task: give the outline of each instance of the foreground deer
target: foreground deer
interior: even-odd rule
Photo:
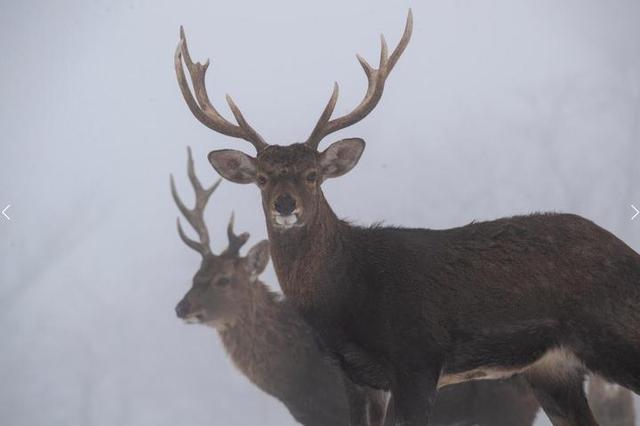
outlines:
[[[325,136],[361,121],[380,101],[385,81],[409,42],[413,23],[409,13],[405,32],[398,45],[389,56],[384,38],[377,70],[358,56],[368,80],[368,90],[357,108],[342,117],[331,119],[338,95],[337,86],[307,141],[286,146],[270,145],[250,126],[230,97],[226,98],[238,124],[227,121],[212,107],[206,92],[204,78],[208,64],[192,63],[183,34],[175,55],[176,73],[184,98],[197,119],[215,131],[248,141],[257,149],[257,158],[235,150],[212,151],[208,160],[222,176],[236,183],[255,183],[260,188],[275,269],[285,295],[318,334],[323,343],[354,383],[391,391],[395,402],[395,425],[426,425],[431,416],[438,387],[476,379],[496,379],[522,372],[554,425],[597,425],[584,396],[583,381],[587,369],[640,393],[640,256],[613,235],[582,217],[565,214],[535,214],[472,224],[449,230],[409,229],[390,227],[357,227],[336,218],[321,189],[322,181],[344,175],[356,165],[364,149],[364,140],[351,138],[336,142],[320,153],[318,145]],[[350,400],[352,424],[363,424],[362,405]],[[191,94],[181,62],[185,62],[196,93]],[[349,385],[349,395],[358,394],[355,386]]]
[[[303,321],[290,304],[271,291],[258,278],[269,260],[268,243],[264,241],[254,246],[244,258],[238,252],[249,238],[248,234],[235,235],[231,218],[227,230],[229,245],[220,255],[214,255],[210,247],[208,230],[204,220],[204,209],[220,181],[205,189],[195,174],[192,156],[189,149],[187,169],[189,178],[195,193],[195,207],[189,210],[178,196],[172,176],[171,193],[178,207],[198,234],[199,241],[188,239],[178,221],[178,234],[186,244],[201,254],[203,261],[193,280],[193,286],[176,307],[176,314],[185,321],[205,324],[217,329],[226,350],[239,370],[262,390],[282,401],[297,421],[306,425],[339,426],[349,424],[348,409],[341,378],[338,370],[328,363],[317,345],[310,327]],[[520,378],[497,382],[479,382],[450,387],[437,398],[435,421],[442,425],[473,424],[499,426],[531,426],[539,407]],[[386,396],[372,391],[369,396],[368,416],[371,426],[381,426],[386,407]]]

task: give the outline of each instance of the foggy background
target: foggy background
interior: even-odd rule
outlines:
[[[631,222],[631,203],[640,204],[640,3],[636,1],[398,1],[132,1],[4,1],[0,15],[1,75],[0,205],[11,204],[9,222],[0,217],[0,418],[3,425],[292,425],[292,420],[281,404],[258,390],[232,367],[213,329],[184,324],[175,317],[174,305],[188,288],[200,258],[179,240],[174,226],[178,212],[169,195],[169,173],[174,173],[183,198],[193,200],[186,176],[186,144],[193,147],[198,174],[206,184],[218,178],[204,157],[209,150],[232,146],[253,154],[250,144],[213,133],[194,119],[179,93],[172,65],[180,24],[184,24],[194,60],[212,59],[207,82],[212,102],[230,119],[223,95],[230,92],[251,124],[271,143],[285,144],[306,139],[329,97],[334,79],[342,85],[336,115],[352,110],[364,94],[367,82],[354,53],[377,63],[380,31],[394,47],[402,32],[408,7],[414,9],[414,38],[387,81],[385,94],[378,108],[364,121],[326,139],[321,146],[345,136],[361,136],[369,143],[359,164],[350,175],[324,184],[326,196],[338,214],[365,225],[381,219],[390,224],[442,228],[532,211],[568,211],[590,218],[640,251],[640,219]],[[232,208],[236,213],[236,230],[251,232],[250,246],[266,236],[257,188],[224,182],[213,196],[207,214],[216,251],[227,244],[224,229]],[[271,266],[262,279],[278,288]]]

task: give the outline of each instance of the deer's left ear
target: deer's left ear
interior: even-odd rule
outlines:
[[[332,144],[324,151],[320,155],[320,160],[321,172],[324,179],[336,177],[346,174],[356,165],[360,158],[365,147],[365,143],[363,139],[357,138],[350,138],[338,141]]]
[[[267,265],[270,257],[269,247],[269,243],[267,240],[263,240],[252,247],[249,251],[246,257],[248,264],[249,269],[252,275],[257,277],[259,275],[263,272]]]

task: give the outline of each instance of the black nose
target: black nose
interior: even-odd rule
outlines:
[[[296,201],[289,193],[278,196],[274,204],[275,210],[280,214],[284,216],[288,216],[295,210],[296,206]]]
[[[175,309],[176,313],[176,314],[179,318],[184,319],[188,314],[190,310],[190,305],[188,301],[183,299],[177,305]]]

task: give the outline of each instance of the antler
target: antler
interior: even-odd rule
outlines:
[[[305,144],[317,150],[320,141],[327,135],[354,124],[366,117],[375,107],[381,98],[384,88],[385,81],[391,71],[408,44],[412,33],[413,21],[412,13],[410,8],[407,18],[403,36],[390,56],[388,56],[388,50],[384,35],[381,35],[381,49],[380,60],[378,69],[374,69],[361,55],[356,55],[368,79],[368,86],[367,91],[363,99],[355,109],[346,115],[330,120],[338,98],[339,90],[338,83],[334,83],[333,93],[311,134]]]
[[[188,162],[187,166],[189,179],[193,187],[195,195],[195,205],[193,209],[187,208],[177,194],[173,174],[170,179],[171,191],[174,200],[182,214],[198,234],[199,242],[191,239],[187,237],[182,228],[179,217],[177,220],[177,226],[178,232],[182,240],[190,247],[204,256],[211,253],[209,234],[203,216],[204,209],[211,195],[217,188],[223,179],[219,178],[210,188],[205,189],[195,174],[194,165],[191,149],[188,146]]]
[[[191,60],[184,31],[181,25],[180,32],[180,41],[176,49],[174,58],[176,75],[181,92],[190,110],[201,123],[213,130],[228,136],[244,139],[252,144],[258,152],[269,146],[264,140],[247,122],[239,109],[230,96],[226,94],[226,100],[236,120],[239,125],[233,124],[220,115],[210,102],[205,85],[205,76],[209,63],[209,59],[203,64]],[[182,59],[187,67],[195,93],[195,99],[188,84],[183,68]]]
[[[244,244],[246,243],[250,236],[250,234],[246,232],[239,235],[236,235],[233,230],[235,217],[234,213],[232,212],[227,228],[227,233],[229,244],[227,248],[222,254],[230,254],[235,256],[239,255],[239,251]]]

